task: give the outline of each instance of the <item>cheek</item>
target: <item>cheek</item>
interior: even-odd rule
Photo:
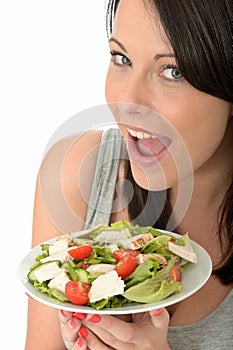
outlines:
[[[106,76],[105,83],[105,97],[107,102],[109,102],[109,73],[108,71]]]
[[[193,163],[193,167],[195,168],[201,165],[202,162],[206,162],[214,154],[221,144],[224,139],[224,137],[227,127],[229,119],[229,112],[225,107],[221,108],[220,104],[214,104],[207,108],[197,111],[196,112],[196,118],[193,112],[189,121],[190,123],[186,125],[186,131],[182,130],[184,137],[184,141],[187,147],[191,157]]]
[[[188,149],[193,166],[194,171],[198,170],[201,167],[206,164],[208,164],[211,159],[215,160],[215,164],[217,159],[216,157],[218,153],[221,157],[221,151],[219,154],[218,150],[220,151],[222,143],[223,143],[226,130],[226,124],[223,128],[223,124],[217,123],[215,125],[213,121],[212,126],[206,127],[205,129],[193,131],[193,133],[189,135],[185,141]]]
[[[117,102],[122,101],[122,92],[123,94],[126,88],[126,74],[118,72],[116,67],[115,69],[111,67],[111,63],[110,65],[106,76],[105,85],[105,93],[106,101],[109,103],[113,103]]]
[[[111,68],[109,67],[106,77],[105,84],[105,95],[107,103],[115,102],[116,100],[116,84],[113,80],[111,76]]]
[[[183,140],[191,157],[193,164],[195,168],[200,165],[200,162],[205,161],[214,153],[221,143],[224,137],[231,113],[231,105],[227,102],[195,90],[190,87],[191,93],[181,100],[177,98],[176,103],[173,103],[173,108],[167,109],[165,114],[168,120]]]

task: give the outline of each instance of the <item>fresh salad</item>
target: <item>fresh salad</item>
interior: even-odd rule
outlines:
[[[182,275],[185,271],[185,264],[190,263],[197,263],[197,257],[191,246],[188,233],[178,238],[151,227],[132,226],[129,222],[119,221],[109,226],[99,226],[89,231],[87,237],[71,235],[63,235],[49,243],[41,244],[41,254],[36,257],[35,265],[31,266],[27,277],[29,281],[36,288],[61,302],[70,302],[77,305],[86,305],[98,310],[105,308],[116,308],[133,302],[142,303],[152,303],[163,300],[174,293],[180,293],[182,289]]]

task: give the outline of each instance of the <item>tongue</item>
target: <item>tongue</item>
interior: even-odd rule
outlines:
[[[159,154],[165,147],[165,146],[158,138],[154,139],[150,138],[148,139],[137,139],[137,146],[140,153],[145,156],[150,156]]]

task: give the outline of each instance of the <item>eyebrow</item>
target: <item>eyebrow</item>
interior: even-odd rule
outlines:
[[[175,55],[171,53],[160,53],[162,54],[158,54],[153,57],[155,58],[153,59],[158,60],[165,57],[175,58]]]
[[[109,40],[109,44],[111,42],[115,42],[126,54],[127,52],[127,51],[123,44],[116,39],[117,38],[111,37]]]
[[[155,60],[158,60],[165,57],[174,58],[175,58],[175,55],[172,53],[163,53],[159,54],[156,54],[154,57]],[[127,52],[127,51],[124,45],[119,41],[116,38],[112,37],[109,39],[109,43],[111,42],[115,42],[126,54]]]

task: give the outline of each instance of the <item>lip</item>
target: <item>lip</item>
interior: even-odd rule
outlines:
[[[141,167],[150,167],[159,163],[165,156],[168,152],[169,147],[172,142],[172,140],[168,137],[167,136],[154,133],[151,133],[150,131],[143,129],[139,127],[133,127],[127,124],[126,129],[128,128],[139,132],[141,132],[151,134],[154,136],[156,136],[156,140],[153,140],[154,143],[158,142],[159,146],[159,152],[157,153],[146,154],[146,152],[142,153],[139,147],[138,146],[138,142],[135,137],[133,137],[127,130],[127,146],[130,159],[140,166]]]

